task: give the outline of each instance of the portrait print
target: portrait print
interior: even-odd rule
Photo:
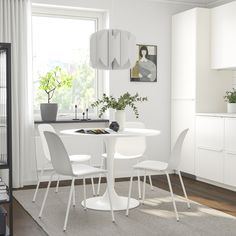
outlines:
[[[157,80],[157,46],[153,45],[142,45],[138,44],[137,47],[137,60],[135,65],[132,69],[131,67],[130,76],[130,80],[134,82],[156,82]]]

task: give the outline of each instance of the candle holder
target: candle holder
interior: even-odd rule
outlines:
[[[92,120],[88,118],[88,113],[89,109],[87,107],[86,112],[86,120]]]
[[[78,106],[76,104],[75,106],[75,118],[72,120],[81,120],[79,119],[78,119],[77,114],[78,110]]]

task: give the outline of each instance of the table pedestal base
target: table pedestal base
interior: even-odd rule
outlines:
[[[86,207],[90,209],[105,211],[109,211],[110,209],[109,199],[106,191],[105,194],[103,196],[97,197],[93,197],[86,200]],[[125,210],[127,209],[127,205],[128,197],[125,197],[119,196],[115,193],[113,191],[113,194],[111,194],[113,209],[113,210],[117,211],[118,210]],[[129,209],[135,208],[136,207],[140,204],[138,200],[131,198],[130,199]],[[82,201],[81,203],[83,207],[84,205],[84,201]]]

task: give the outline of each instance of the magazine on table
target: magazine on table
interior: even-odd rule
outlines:
[[[93,134],[110,134],[107,130],[103,129],[81,129],[74,131],[78,133]]]

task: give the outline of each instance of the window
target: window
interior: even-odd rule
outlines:
[[[47,95],[44,91],[39,89],[39,83],[40,77],[44,75],[49,71],[58,66],[62,68],[66,72],[73,76],[72,88],[61,88],[56,90],[54,94],[51,102],[58,103],[59,108],[58,113],[59,116],[70,115],[74,114],[74,106],[78,105],[79,112],[84,111],[99,96],[99,92],[101,92],[103,85],[98,84],[98,72],[89,66],[89,49],[90,35],[96,31],[99,27],[101,16],[97,13],[81,12],[76,10],[35,7],[33,11],[32,21],[33,43],[33,71],[34,93],[34,112],[39,115],[39,111],[40,103],[47,103]],[[96,112],[90,109],[90,115]]]

